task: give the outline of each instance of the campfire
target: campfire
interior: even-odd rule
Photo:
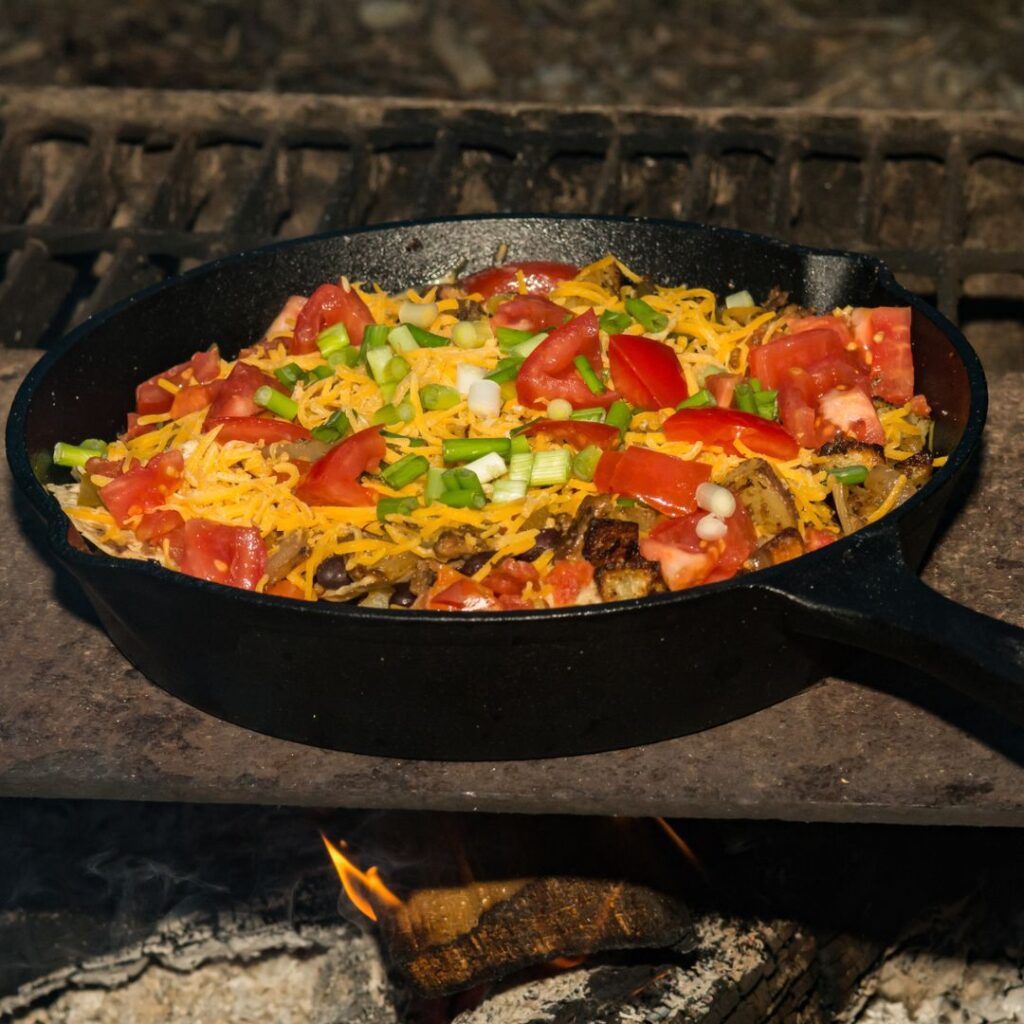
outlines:
[[[568,970],[597,953],[653,948],[679,955],[694,949],[693,926],[680,894],[691,879],[692,852],[667,822],[603,819],[551,823],[522,832],[508,819],[462,822],[457,834],[449,830],[442,847],[416,861],[402,897],[386,884],[376,866],[360,869],[346,843],[321,837],[343,887],[345,909],[374,924],[387,964],[420,996],[433,997],[470,989],[538,965]],[[679,863],[667,864],[666,851]]]

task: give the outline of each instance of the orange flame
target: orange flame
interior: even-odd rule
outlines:
[[[655,821],[661,828],[688,862],[703,879],[707,882],[707,875],[703,865],[691,848],[668,823],[663,817],[655,817]]]
[[[325,836],[321,832],[321,837],[347,896],[354,906],[365,916],[374,921],[378,921],[375,906],[396,909],[402,906],[402,901],[389,890],[380,878],[378,868],[372,865],[365,873],[359,869]]]

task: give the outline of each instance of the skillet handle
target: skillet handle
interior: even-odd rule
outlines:
[[[907,564],[896,531],[886,531],[865,537],[855,534],[845,546],[842,562],[810,581],[793,587],[772,587],[798,609],[791,624],[795,630],[818,638],[843,642],[893,659],[923,671],[1015,723],[1024,726],[1024,629],[976,612],[940,594],[922,582]]]

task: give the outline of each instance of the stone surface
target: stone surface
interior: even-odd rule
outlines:
[[[5,668],[0,699],[0,796],[46,796],[299,804],[318,806],[474,810],[968,824],[1024,824],[1024,739],[1020,731],[941,692],[926,678],[849,652],[841,667],[846,680],[830,679],[771,709],[700,734],[639,748],[583,757],[500,763],[437,763],[388,760],[323,750],[258,735],[199,712],[151,685],[121,657],[97,624],[80,590],[49,560],[11,487],[5,463],[0,466],[0,527],[9,544],[0,568]],[[1024,452],[1020,399],[1024,375],[1010,372],[992,380],[992,403],[981,475],[968,501],[940,540],[924,572],[925,580],[954,599],[985,613],[1024,625],[1024,540],[1020,538],[1019,478]],[[0,355],[3,416],[19,381],[39,353],[10,351]]]

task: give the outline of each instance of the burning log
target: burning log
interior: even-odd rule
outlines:
[[[463,990],[522,969],[559,958],[575,958],[599,952],[643,947],[674,948],[684,953],[694,946],[689,914],[676,899],[637,883],[566,877],[549,877],[468,885],[462,888],[421,890],[380,922],[385,953],[393,966],[422,996],[436,996]]]
[[[412,855],[411,860],[419,865],[406,897],[400,898],[385,885],[375,867],[362,871],[325,837],[324,841],[351,904],[377,924],[383,952],[393,970],[421,996],[433,997],[465,990],[535,965],[611,951],[657,948],[686,953],[694,947],[690,915],[676,894],[681,871],[678,852],[647,823],[575,821],[568,825],[547,825],[541,836],[535,826],[528,846],[506,820],[470,829],[471,835],[446,836],[439,845],[434,833],[434,856]],[[649,844],[635,842],[639,827]],[[432,866],[441,876],[427,880]]]

